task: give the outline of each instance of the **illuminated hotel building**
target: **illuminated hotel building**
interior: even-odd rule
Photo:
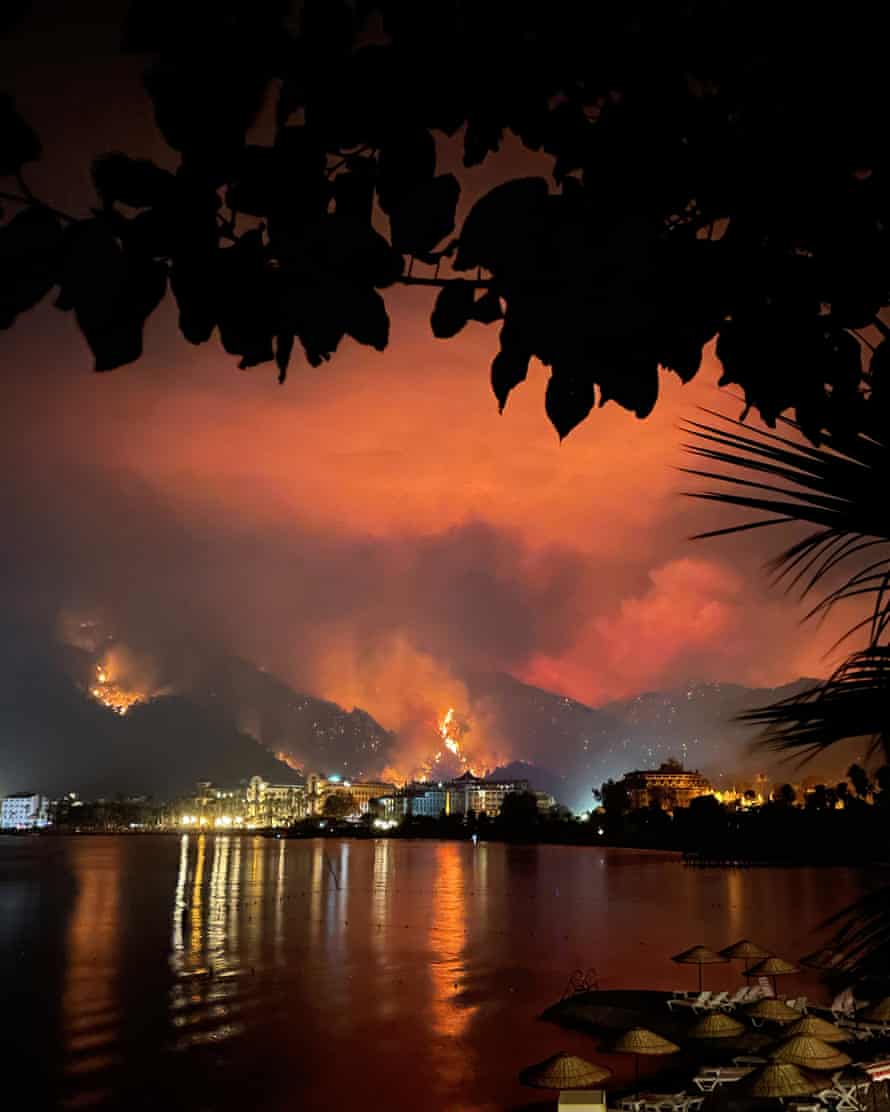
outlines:
[[[398,820],[408,816],[421,816],[437,818],[444,814],[469,815],[473,813],[493,818],[499,814],[507,794],[530,792],[528,780],[497,781],[478,778],[468,771],[455,780],[433,784],[423,782],[411,785],[401,791],[385,796],[381,800],[386,818]],[[534,792],[539,810],[546,811],[556,802],[548,793]]]
[[[640,809],[656,803],[664,810],[688,807],[693,798],[714,793],[710,782],[698,771],[687,771],[675,762],[665,762],[656,770],[637,770],[626,773],[621,782],[627,792],[631,809]]]
[[[48,799],[40,794],[29,792],[18,792],[5,797],[0,806],[0,829],[34,829],[48,825]]]
[[[258,776],[253,776],[248,783],[246,797],[247,823],[253,827],[282,827],[289,826],[307,816],[308,807],[306,786],[299,784],[289,784],[285,785],[268,783]]]
[[[364,814],[368,812],[371,800],[392,796],[396,787],[391,783],[372,781],[364,781],[344,780],[337,776],[325,777],[313,773],[308,775],[306,785],[308,814],[319,815],[323,814],[325,800],[328,796],[338,794],[351,796],[356,804],[354,814]]]
[[[447,788],[450,798],[450,812],[460,814],[475,813],[495,817],[499,814],[506,795],[513,793],[524,793],[529,791],[529,780],[501,781],[486,780],[476,777],[469,771],[460,777],[448,783]]]

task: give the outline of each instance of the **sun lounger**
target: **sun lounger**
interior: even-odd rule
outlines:
[[[693,998],[688,998],[672,999],[667,1001],[668,1010],[672,1010],[676,1007],[688,1007],[697,1012],[705,1010],[709,1007],[709,1002],[714,994],[709,991],[703,991]]]
[[[695,1099],[684,1091],[676,1094],[643,1094],[642,1112],[687,1112],[690,1101]]]
[[[745,1003],[748,999],[749,989],[746,987],[738,990],[734,993],[721,1005],[724,1010],[730,1010],[741,1004]]]
[[[697,1087],[703,1092],[711,1092],[720,1084],[737,1081],[751,1072],[751,1066],[734,1067],[705,1067],[693,1080]]]
[[[705,1007],[709,1010],[718,1009],[722,1008],[726,1003],[729,997],[729,993],[726,991],[722,991],[712,995],[710,1000],[706,1003]]]

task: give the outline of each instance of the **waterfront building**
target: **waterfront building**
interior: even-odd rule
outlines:
[[[49,824],[49,802],[46,796],[28,791],[11,794],[4,798],[0,807],[0,828],[5,829],[21,830],[43,828]]]
[[[666,810],[687,807],[693,798],[714,793],[711,784],[700,772],[686,770],[677,761],[666,761],[656,769],[631,771],[626,774],[621,782],[626,791],[631,809],[639,809],[655,804]]]
[[[380,798],[385,818],[398,821],[408,816],[423,816],[436,818],[452,814],[464,816],[484,814],[492,819],[499,814],[505,797],[510,793],[529,793],[529,782],[525,780],[495,781],[481,778],[468,771],[454,780],[436,783],[416,782]],[[545,792],[533,792],[539,811],[545,813],[557,803],[554,797]]]
[[[410,806],[409,813],[418,816],[438,818],[443,814],[450,814],[450,793],[442,783],[437,785],[424,786],[408,796]]]
[[[529,780],[496,781],[479,778],[469,771],[456,779],[449,782],[446,786],[450,799],[449,812],[458,814],[467,815],[471,813],[484,814],[492,818],[499,814],[506,794],[529,792]]]
[[[307,795],[307,808],[310,815],[323,815],[325,801],[328,796],[338,794],[351,796],[355,803],[354,816],[368,813],[372,800],[380,800],[395,795],[395,785],[387,782],[343,779],[338,776],[324,777],[311,772],[307,777],[306,787]]]
[[[245,787],[219,788],[210,781],[205,780],[197,782],[194,794],[178,799],[169,809],[165,820],[166,824],[203,829],[224,829],[245,827],[247,820],[247,803]]]
[[[543,814],[549,813],[553,807],[557,806],[557,801],[555,797],[549,793],[538,791],[533,792],[536,799],[538,810]]]
[[[307,817],[308,811],[307,789],[305,784],[272,784],[255,775],[248,782],[246,794],[246,819],[249,827],[260,828],[289,826]]]
[[[450,812],[450,792],[443,783],[429,783],[422,782],[408,785],[402,790],[380,797],[379,801],[383,809],[384,818],[397,821],[409,816],[419,816],[437,818]]]

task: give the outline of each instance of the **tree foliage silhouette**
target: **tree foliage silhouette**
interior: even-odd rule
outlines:
[[[660,4],[507,4],[500,0],[353,0],[304,0],[295,14],[283,0],[138,1],[124,24],[123,49],[151,55],[144,85],[171,156],[169,169],[115,152],[94,159],[97,207],[82,218],[69,218],[31,195],[21,171],[40,154],[40,142],[7,97],[0,102],[0,173],[13,213],[0,230],[0,326],[7,327],[56,288],[58,308],[73,312],[101,371],[139,359],[144,322],[171,289],[183,335],[193,345],[218,339],[243,368],[274,362],[283,381],[299,349],[313,368],[330,359],[345,336],[380,351],[389,343],[389,315],[382,291],[402,283],[438,287],[431,321],[434,337],[453,338],[471,321],[500,325],[499,349],[491,366],[492,387],[501,410],[535,357],[550,368],[545,410],[561,437],[609,399],[644,418],[657,402],[660,367],[689,382],[699,370],[704,345],[715,339],[725,375],[769,424],[789,408],[810,439],[867,429],[885,415],[890,352],[880,312],[890,303],[884,66],[881,36],[868,34],[872,16],[852,3],[819,21],[805,5],[726,0],[668,0]],[[436,136],[462,136],[464,167],[475,167],[500,148],[506,131],[546,158],[541,176],[511,176],[476,201],[457,229],[461,181],[442,166]],[[254,123],[271,97],[277,122],[270,142],[258,142]]]
[[[351,792],[334,792],[326,795],[322,808],[322,814],[327,818],[342,820],[354,813],[357,809],[356,801]]]

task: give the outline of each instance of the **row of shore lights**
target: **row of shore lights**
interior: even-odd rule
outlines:
[[[183,815],[179,823],[183,826],[188,826],[207,827],[211,825],[216,828],[224,828],[243,825],[244,819],[240,816],[233,817],[228,815],[219,816],[212,821],[203,816],[187,815]]]

